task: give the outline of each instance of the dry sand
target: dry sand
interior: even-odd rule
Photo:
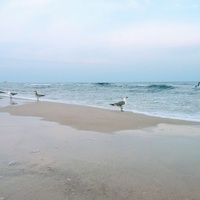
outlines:
[[[50,103],[38,102],[30,104],[0,108],[0,198],[12,200],[53,200],[57,199],[62,200],[156,200],[200,200],[200,127],[198,123],[150,117],[126,112],[111,111],[80,106]]]

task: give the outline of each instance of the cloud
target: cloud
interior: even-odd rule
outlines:
[[[0,43],[2,48],[0,50],[0,56],[5,57],[10,57],[24,59],[49,60],[69,62],[96,63],[109,63],[127,55],[131,56],[131,51],[138,52],[147,49],[157,50],[165,48],[179,48],[189,46],[195,46],[200,45],[200,26],[199,22],[176,22],[168,20],[162,21],[156,18],[141,20],[136,20],[131,14],[143,9],[150,3],[152,7],[152,1],[148,0],[131,0],[119,1],[113,0],[109,1],[103,0],[101,1],[97,0],[91,1],[87,0],[83,2],[76,0],[72,1],[50,0],[34,0],[30,1],[24,0],[9,0],[4,6],[0,6],[0,19],[5,19],[0,21]],[[125,15],[128,11],[131,16],[127,24],[125,20],[120,21],[121,17],[117,16],[118,12]]]
[[[46,5],[51,1],[43,0],[36,0],[32,1],[22,0],[10,0],[5,3],[1,5],[0,6],[0,20],[0,29],[2,30],[0,33],[0,41],[9,42],[16,41],[14,40],[19,40],[24,37],[27,29],[35,24],[35,27],[38,19],[42,14],[42,13],[46,13]]]
[[[179,47],[196,45],[200,45],[200,37],[199,33],[200,29],[200,24],[175,23],[165,22],[166,23],[160,22],[156,23],[154,22],[146,23],[134,26],[126,27],[120,30],[112,32],[110,37],[112,45],[117,47],[132,48],[174,48]]]

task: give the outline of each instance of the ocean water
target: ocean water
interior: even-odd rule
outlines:
[[[83,105],[115,110],[120,110],[119,108],[110,106],[109,104],[120,101],[124,96],[128,96],[127,104],[124,108],[124,111],[130,111],[136,113],[140,113],[152,116],[167,117],[167,118],[182,119],[193,121],[200,121],[200,87],[194,87],[198,83],[190,82],[162,82],[152,83],[143,82],[139,83],[0,83],[0,91],[10,91],[19,93],[12,99],[15,101],[14,99],[35,101],[36,99],[33,91],[37,90],[38,93],[45,94],[45,97],[40,99],[43,101],[58,102],[65,103]],[[3,99],[8,99],[7,95],[0,94],[0,106],[4,106],[1,103]]]

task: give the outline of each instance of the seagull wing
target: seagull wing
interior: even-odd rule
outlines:
[[[40,94],[37,93],[36,96],[39,97],[44,97],[46,95]]]
[[[125,101],[121,101],[113,104],[116,106],[121,106],[125,105]]]

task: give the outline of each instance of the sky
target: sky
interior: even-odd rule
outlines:
[[[0,0],[0,82],[6,81],[11,82],[122,82],[167,81],[200,81],[200,0],[72,0]]]

